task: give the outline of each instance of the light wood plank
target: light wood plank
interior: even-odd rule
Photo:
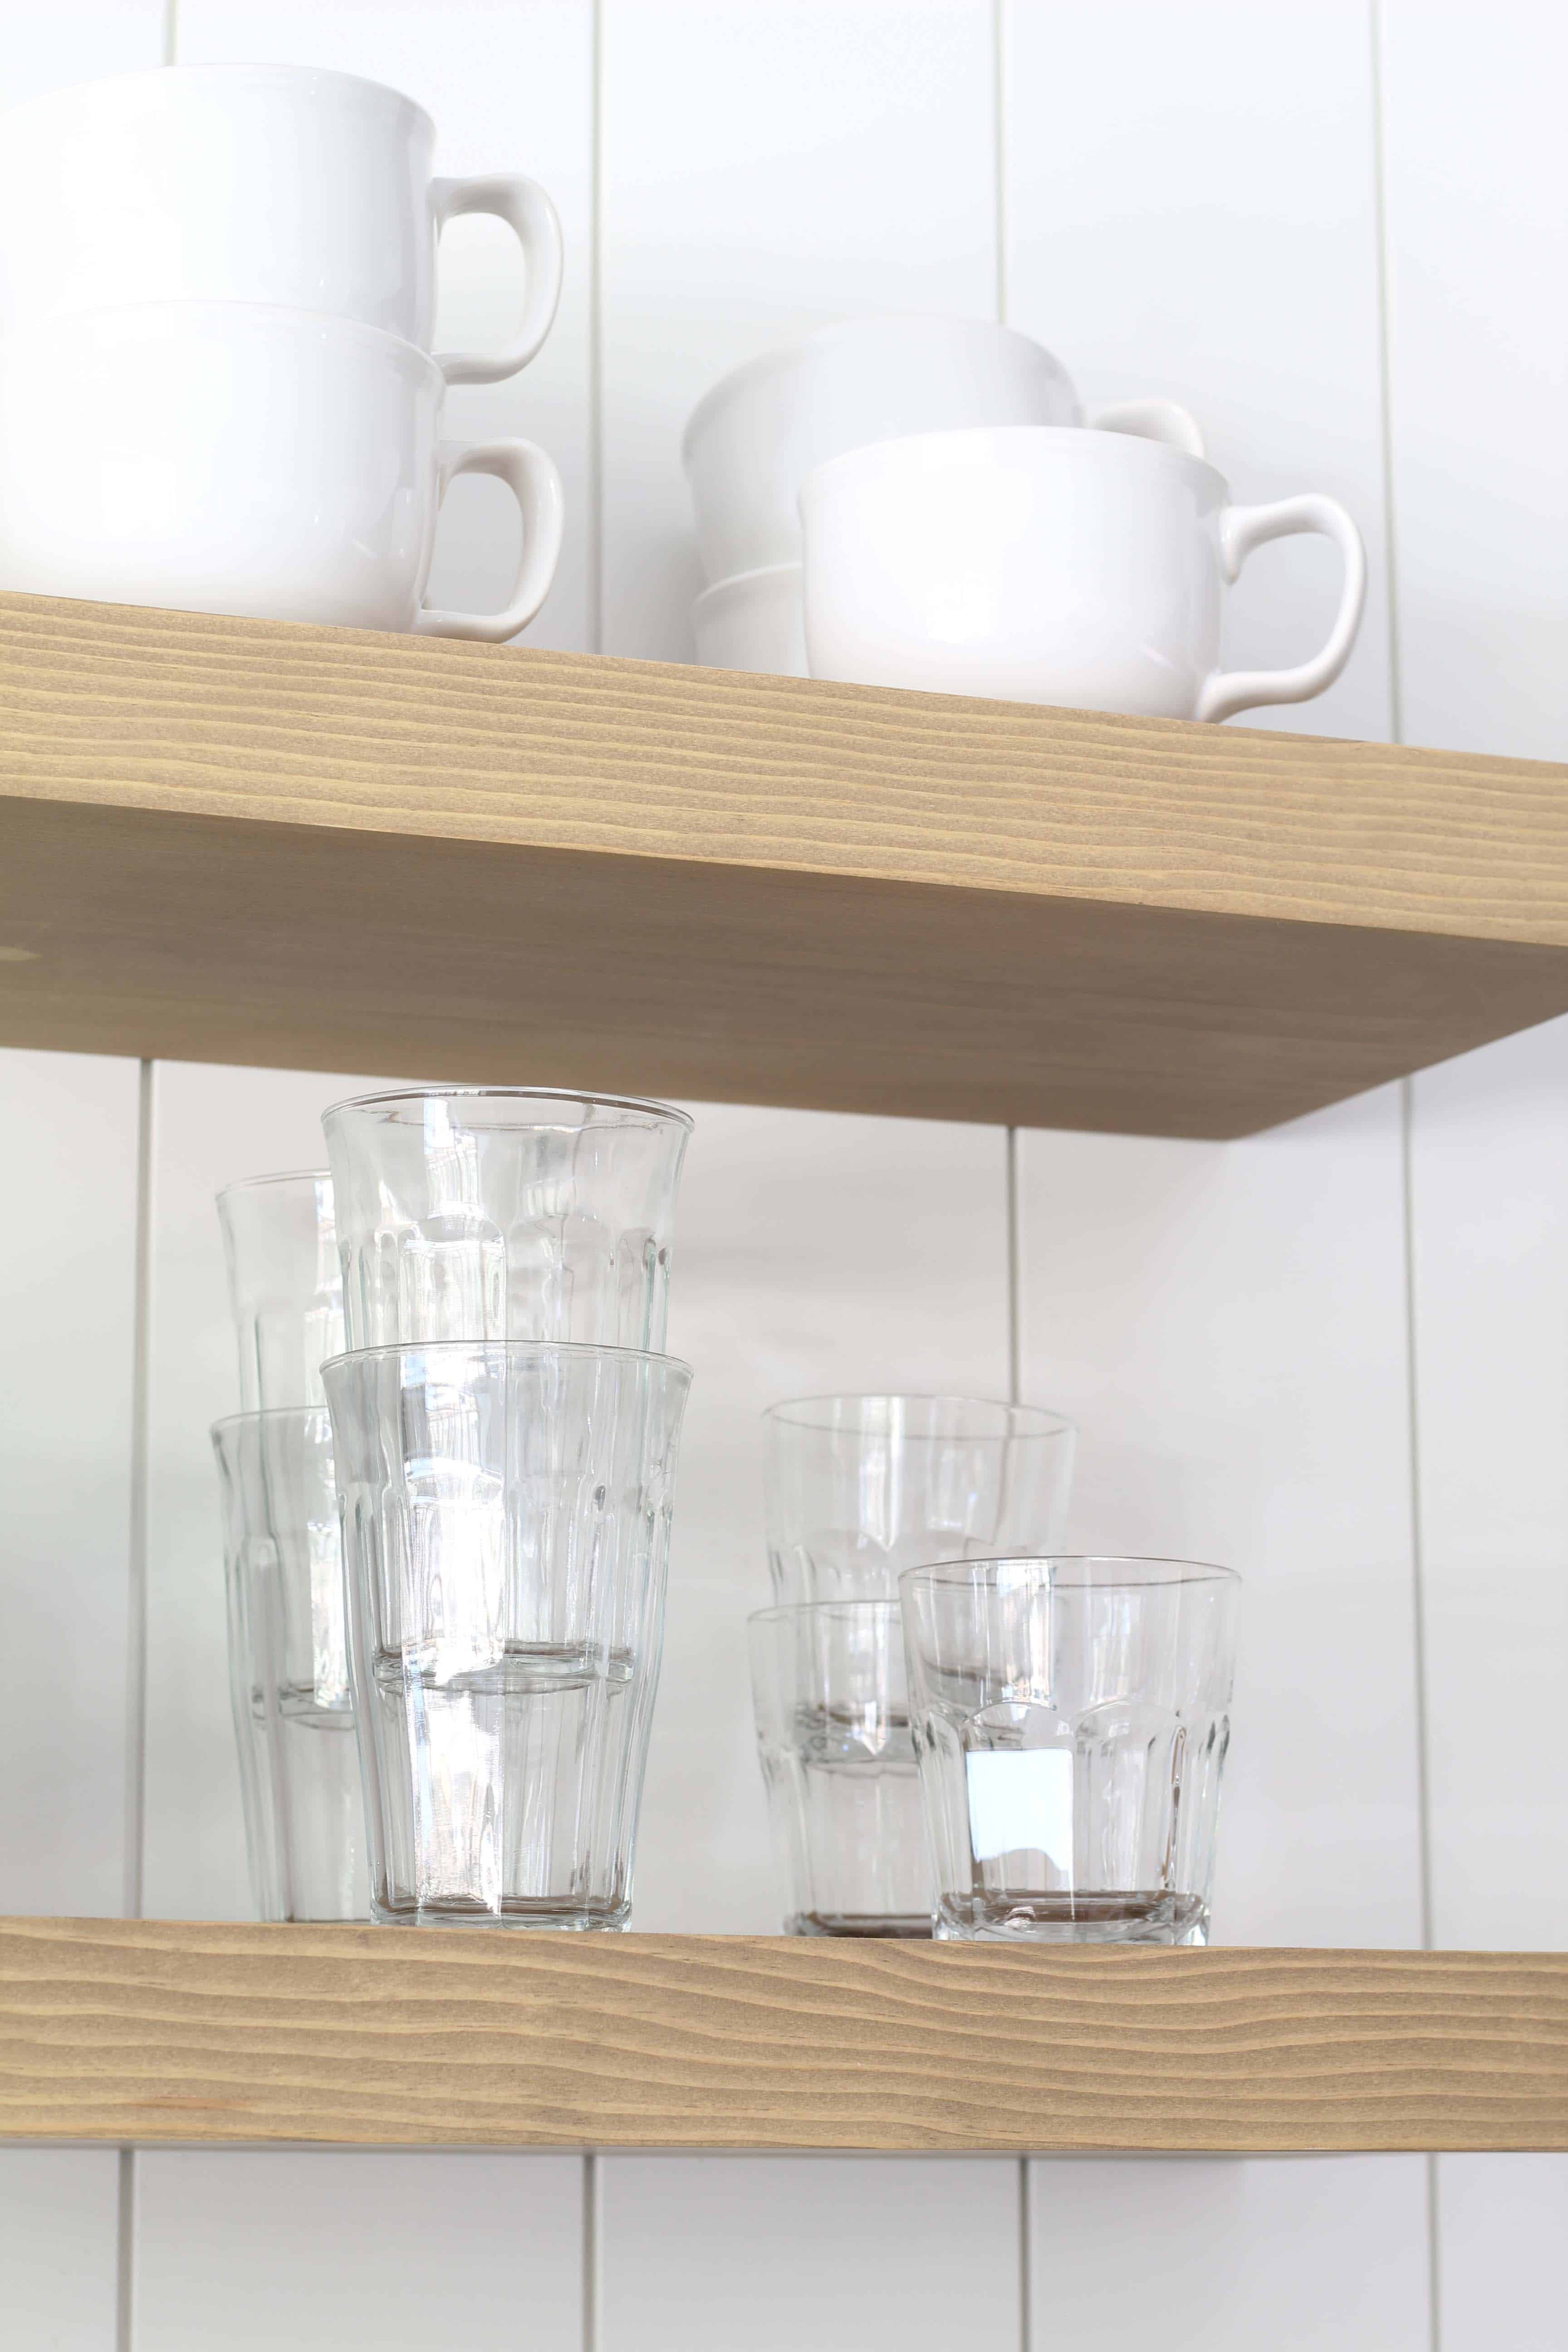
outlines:
[[[397,1066],[816,1107],[1211,1137],[1247,1132],[1568,1009],[1568,796],[1558,767],[500,648],[19,598],[0,600],[0,945],[33,958],[0,961],[0,1042],[312,1067]]]
[[[121,2140],[984,2150],[1076,2149],[1258,2150],[1568,2147],[1568,1956],[1270,1950],[1011,1950],[745,1938],[401,1935],[374,1928],[18,1919],[0,1922],[0,2136]]]

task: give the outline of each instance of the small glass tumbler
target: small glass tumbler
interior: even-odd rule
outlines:
[[[374,1918],[394,1924],[619,1928],[629,1913],[635,1834],[661,1647],[668,1540],[679,1433],[690,1373],[672,1359],[618,1349],[481,1340],[345,1354],[324,1367],[343,1515],[351,1680],[360,1718]]]
[[[775,1601],[784,1603],[844,1599],[898,1599],[898,1579],[904,1569],[937,1559],[1051,1551],[1062,1539],[1078,1433],[1070,1421],[1040,1408],[953,1396],[838,1395],[792,1401],[768,1409],[765,1489],[767,1543]]]
[[[910,1725],[899,1605],[885,1601],[832,1601],[767,1609],[750,1618],[750,1643],[759,1752],[767,1791],[775,1864],[784,1895],[786,1934],[897,1938],[931,1937],[931,1885],[921,1792]]]
[[[231,1302],[238,1339],[241,1405],[245,1412],[324,1405],[319,1366],[343,1348],[342,1279],[334,1223],[332,1183],[325,1171],[243,1179],[219,1192],[216,1203],[224,1241]]]
[[[212,1431],[224,1505],[230,1678],[252,1890],[258,1916],[267,1919],[365,1919],[370,1912],[365,1828],[353,1707],[349,1691],[338,1505],[328,1415],[322,1408],[243,1414],[219,1423]]]
[[[335,1189],[348,1349],[443,1340],[551,1341],[658,1350],[664,1343],[674,1197],[691,1122],[688,1115],[654,1103],[517,1088],[445,1088],[395,1092],[347,1101],[322,1118]]]
[[[1159,1559],[1060,1558],[958,1561],[913,1569],[900,1579],[914,1735],[936,1875],[935,1936],[973,1940],[1181,1945],[1206,1943],[1221,1774],[1228,1741],[1238,1577],[1223,1568]]]

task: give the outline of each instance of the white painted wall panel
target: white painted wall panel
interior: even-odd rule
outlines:
[[[1561,2352],[1564,2333],[1561,2253],[1568,2206],[1568,2157],[1561,2155],[1501,2155],[1447,2156],[1438,2159],[1439,2264],[1437,2277],[1442,2352]]]
[[[0,2311],[4,2315],[4,2341],[16,2352],[126,2352],[117,2342],[118,2157],[112,2149],[0,2148]]]
[[[778,1933],[781,1922],[755,1751],[745,1618],[772,1601],[763,1541],[761,1411],[772,1401],[834,1390],[952,1388],[1005,1396],[1007,1374],[1005,1135],[1000,1129],[693,1105],[696,1122],[679,1206],[668,1345],[696,1366],[679,1473],[665,1659],[641,1830],[634,1925],[647,1929]]]
[[[679,442],[688,415],[704,391],[733,365],[834,319],[892,308],[994,316],[994,58],[990,0],[782,0],[782,5],[736,7],[728,0],[604,0],[602,55],[605,652],[690,660],[689,605],[699,585]]]
[[[146,69],[163,61],[165,0],[53,0],[47,9],[7,10],[0,48],[0,107],[9,107],[45,91],[112,75]]]
[[[138,2159],[133,2340],[136,2352],[339,2352],[354,2344],[384,2352],[435,2352],[435,2347],[527,2346],[530,2352],[579,2352],[582,2345],[581,2160],[570,2156],[245,2151],[145,2152]]]
[[[601,2158],[598,2352],[905,2352],[910,2344],[1011,2347],[1019,2340],[1018,2168],[1011,2159],[706,2157]]]
[[[432,114],[437,126],[437,169],[448,174],[521,171],[547,187],[561,215],[567,259],[560,314],[545,349],[523,373],[498,385],[454,387],[446,404],[446,431],[459,440],[521,435],[545,446],[562,471],[567,502],[567,535],[554,590],[523,642],[573,649],[590,643],[591,547],[589,330],[592,222],[593,0],[180,0],[177,52],[181,63],[279,61],[355,73],[405,90]],[[495,610],[507,599],[520,540],[514,503],[500,483],[471,478],[454,485],[444,512],[426,602],[453,610]],[[437,341],[443,348],[495,348],[520,315],[522,277],[515,238],[496,221],[464,217],[443,238]]]
[[[1033,2344],[1042,2347],[1087,2339],[1100,2352],[1144,2352],[1152,2342],[1232,2352],[1426,2352],[1430,2344],[1422,2162],[1418,2158],[1251,2161],[1194,2159],[1036,2160],[1031,2167]]]
[[[1193,0],[1088,8],[1071,0],[1003,0],[1007,26],[1006,124],[1007,318],[1057,352],[1092,405],[1156,391],[1181,400],[1201,420],[1211,456],[1242,502],[1326,490],[1348,505],[1368,542],[1372,582],[1362,639],[1341,682],[1320,700],[1238,720],[1313,733],[1383,737],[1389,724],[1372,54],[1368,0]],[[1281,667],[1303,659],[1323,641],[1336,604],[1340,559],[1325,541],[1296,539],[1260,551],[1231,596],[1225,656],[1229,667]]]
[[[1568,14],[1540,0],[1503,0],[1480,11],[1464,0],[1381,0],[1389,302],[1389,371],[1404,734],[1408,741],[1561,760],[1568,751],[1568,452],[1562,431],[1568,355],[1568,154],[1562,134],[1562,94],[1568,77]]]

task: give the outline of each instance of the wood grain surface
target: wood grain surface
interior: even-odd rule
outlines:
[[[438,2145],[940,2150],[1568,2149],[1568,1956],[1305,1950],[1027,1950],[782,1939],[439,1933],[343,1926],[243,1926],[11,1918],[0,1923],[0,2138]]]
[[[0,599],[0,1044],[632,1088],[731,1099],[1209,1137],[1250,1131],[1568,1009],[1568,770],[1535,763],[421,639],[7,596]]]

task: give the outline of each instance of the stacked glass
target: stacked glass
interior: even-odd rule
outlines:
[[[929,1938],[935,1896],[910,1717],[899,1591],[901,1572],[922,1562],[1048,1547],[1061,1539],[1077,1437],[1070,1422],[1041,1409],[964,1398],[872,1395],[805,1399],[771,1408],[767,1421],[766,1514],[768,1548],[775,1605],[751,1619],[751,1653],[758,1739],[788,1934]]]
[[[690,1120],[655,1103],[517,1089],[447,1089],[388,1093],[340,1105],[325,1115],[342,1276],[345,1351],[323,1366],[342,1515],[349,1682],[358,1719],[373,1917],[395,1923],[579,1928],[623,1927],[629,1912],[636,1825],[660,1654],[674,1474],[689,1370],[663,1353],[673,1203]]]

